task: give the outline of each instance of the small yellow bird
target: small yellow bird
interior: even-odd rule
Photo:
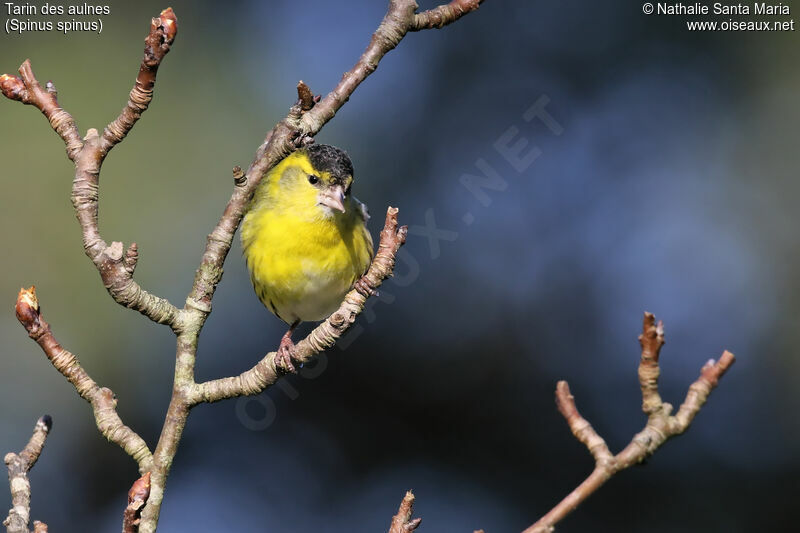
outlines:
[[[257,188],[242,225],[241,239],[244,253],[255,291],[262,302],[271,312],[290,326],[277,350],[276,365],[294,373],[292,358],[294,346],[290,335],[301,321],[321,321],[337,309],[346,294],[367,270],[374,254],[373,240],[365,225],[369,217],[366,206],[351,195],[353,168],[350,158],[344,151],[331,146],[314,144],[290,154],[267,174]]]

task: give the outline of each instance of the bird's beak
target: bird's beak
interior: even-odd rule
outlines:
[[[337,185],[332,187],[324,189],[320,192],[318,198],[320,204],[339,211],[345,213],[345,208],[344,204],[345,196],[342,185]]]

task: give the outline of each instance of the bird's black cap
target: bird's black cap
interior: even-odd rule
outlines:
[[[336,179],[343,179],[347,176],[353,176],[353,166],[349,157],[346,152],[340,149],[329,145],[319,144],[313,144],[304,149],[305,150],[314,168],[320,171],[327,171]]]

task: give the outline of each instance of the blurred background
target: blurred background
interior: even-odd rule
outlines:
[[[414,489],[423,532],[521,532],[586,477],[594,464],[554,409],[555,382],[568,379],[580,410],[616,453],[644,426],[637,376],[642,313],[650,310],[666,323],[660,392],[677,405],[705,361],[730,349],[739,359],[686,435],[667,443],[646,465],[621,473],[558,527],[558,531],[790,531],[800,472],[798,361],[800,294],[798,102],[798,32],[688,32],[685,17],[645,16],[638,2],[491,2],[447,29],[410,34],[317,138],[349,150],[355,165],[355,194],[371,207],[376,237],[387,205],[398,206],[411,231],[395,273],[346,339],[311,366],[254,399],[200,406],[192,413],[168,484],[160,531],[385,531],[406,489]],[[52,414],[55,427],[33,475],[33,515],[56,531],[118,531],[127,491],[137,474],[134,462],[98,434],[88,406],[49,364],[13,316],[18,287],[34,284],[56,336],[99,383],[116,391],[121,417],[154,446],[170,396],[174,348],[171,332],[112,302],[84,253],[69,198],[73,170],[62,143],[35,109],[4,100],[0,104],[0,158],[2,162],[0,285],[0,451],[19,451],[41,413]],[[265,134],[293,102],[298,79],[326,94],[356,59],[385,12],[385,2],[172,2],[181,29],[160,71],[152,108],[103,165],[99,222],[105,240],[137,241],[142,256],[135,277],[144,287],[182,306],[205,243],[231,192],[231,167],[248,164]],[[0,36],[0,71],[13,72],[28,57],[40,81],[54,80],[61,104],[76,117],[80,129],[101,128],[119,113],[135,77],[150,19],[167,4],[115,1],[100,34],[43,32]],[[236,239],[199,348],[198,381],[240,373],[276,346],[285,329],[254,297]],[[496,148],[525,139],[527,159],[512,166]],[[464,187],[488,166],[500,177],[496,190]],[[524,113],[538,102],[552,116],[549,125]],[[0,509],[11,506],[7,488],[1,488]]]

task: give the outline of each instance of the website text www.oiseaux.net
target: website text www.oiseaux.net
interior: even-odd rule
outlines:
[[[692,17],[720,17],[716,20],[685,20],[686,28],[690,31],[750,31],[771,32],[796,31],[795,22],[791,17],[791,9],[789,5],[778,3],[755,2],[751,3],[734,3],[730,4],[719,2],[711,4],[697,3],[675,3],[663,2],[655,3],[645,2],[641,8],[646,15],[658,15]],[[759,16],[759,20],[753,19]]]

